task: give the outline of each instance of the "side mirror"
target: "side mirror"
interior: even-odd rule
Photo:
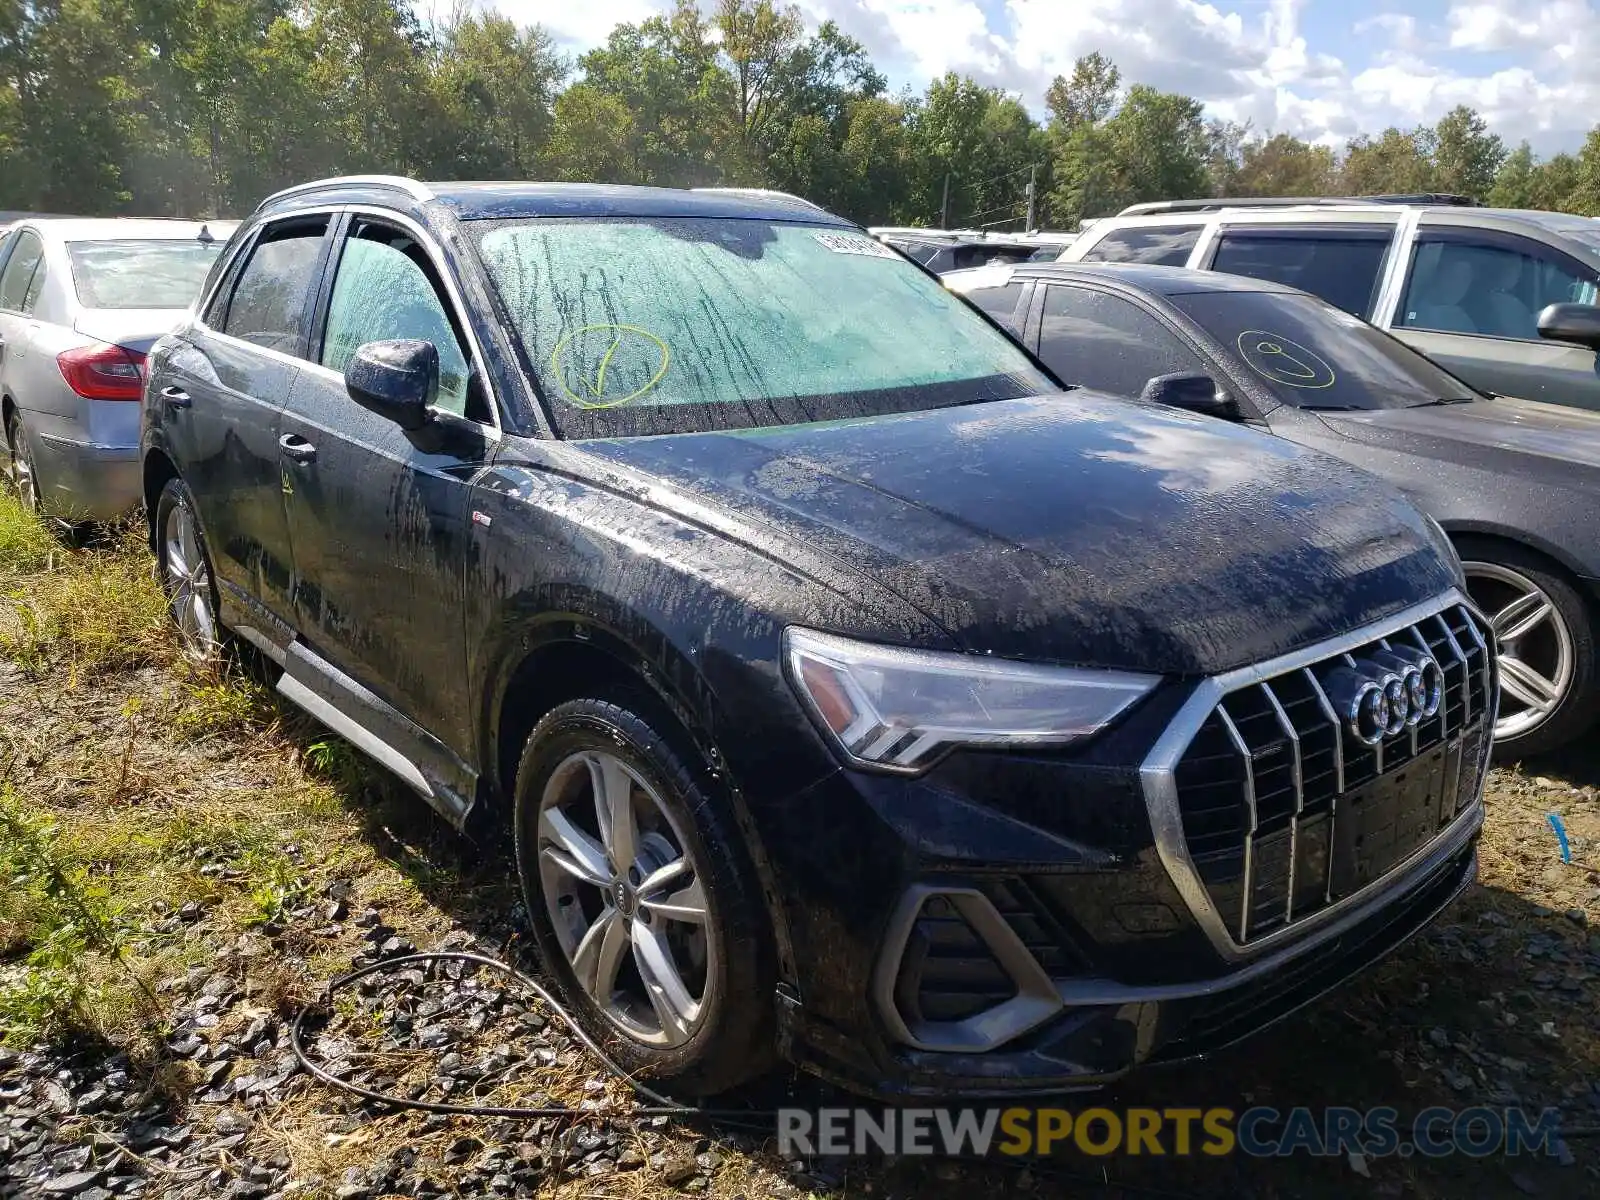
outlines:
[[[408,432],[419,430],[431,420],[429,408],[436,398],[439,384],[439,358],[436,346],[424,340],[407,339],[369,342],[359,347],[346,367],[344,374],[347,391],[355,403],[393,422]]]
[[[1236,401],[1218,386],[1209,375],[1194,373],[1177,373],[1153,377],[1144,386],[1140,399],[1148,403],[1159,404],[1232,421],[1241,420],[1243,415]]]
[[[1555,303],[1544,308],[1539,314],[1537,328],[1541,337],[1550,340],[1572,343],[1600,351],[1600,306],[1577,303]]]

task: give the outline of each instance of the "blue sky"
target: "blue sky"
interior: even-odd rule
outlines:
[[[830,18],[866,45],[895,86],[919,87],[945,70],[956,70],[1014,93],[1040,113],[1044,88],[1079,55],[1098,49],[1122,67],[1125,79],[1197,96],[1214,115],[1248,122],[1261,135],[1285,131],[1338,147],[1356,133],[1433,121],[1459,102],[1475,106],[1510,144],[1528,138],[1542,155],[1577,148],[1600,115],[1600,0],[880,0],[795,0],[811,24]],[[635,21],[671,5],[668,0],[485,0],[522,23],[542,23],[574,54],[597,43],[620,21]]]

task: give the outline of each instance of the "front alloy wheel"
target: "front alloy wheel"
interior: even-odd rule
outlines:
[[[672,1047],[687,1042],[703,1019],[706,982],[716,971],[717,938],[707,936],[707,908],[699,870],[655,789],[616,756],[600,750],[572,754],[556,768],[544,790],[538,825],[539,872],[548,915],[577,980],[599,1009],[626,1034],[645,1045]]]
[[[768,912],[741,830],[723,794],[673,719],[653,697],[622,688],[614,694],[566,701],[544,716],[527,740],[515,782],[515,846],[525,906],[542,958],[573,1015],[624,1070],[687,1092],[709,1094],[728,1089],[765,1069],[774,1053],[772,996],[777,977]]]
[[[1493,560],[1462,557],[1468,591],[1475,604],[1487,615],[1498,643],[1499,711],[1493,734],[1500,757],[1520,757],[1555,749],[1592,723],[1595,667],[1593,639],[1583,601],[1570,585],[1535,557],[1509,548],[1496,552]]]

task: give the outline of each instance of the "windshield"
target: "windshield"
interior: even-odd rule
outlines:
[[[561,434],[571,437],[649,434],[787,424],[942,407],[1054,391],[1055,387],[1004,334],[888,247],[855,229],[758,220],[709,218],[541,219],[476,223],[477,244]]]
[[[75,289],[82,306],[98,309],[185,309],[195,300],[212,265],[223,247],[223,241],[123,239],[67,243]]]
[[[1471,387],[1395,339],[1356,317],[1313,297],[1300,294],[1232,291],[1172,295],[1169,300],[1239,359],[1248,374],[1266,385],[1283,403],[1304,409],[1390,409],[1481,396]]]

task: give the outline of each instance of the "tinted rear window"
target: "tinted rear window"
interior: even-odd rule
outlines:
[[[1169,227],[1142,227],[1113,230],[1086,252],[1080,261],[1088,262],[1128,262],[1172,266],[1184,266],[1204,227],[1199,225]]]
[[[1231,229],[1222,233],[1212,266],[1214,270],[1285,284],[1317,295],[1347,312],[1363,317],[1371,315],[1392,233],[1391,226],[1370,230],[1311,231],[1279,229]]]
[[[117,240],[69,242],[67,246],[76,293],[82,306],[99,309],[186,309],[199,295],[202,286],[223,245],[223,241],[121,239]]]

